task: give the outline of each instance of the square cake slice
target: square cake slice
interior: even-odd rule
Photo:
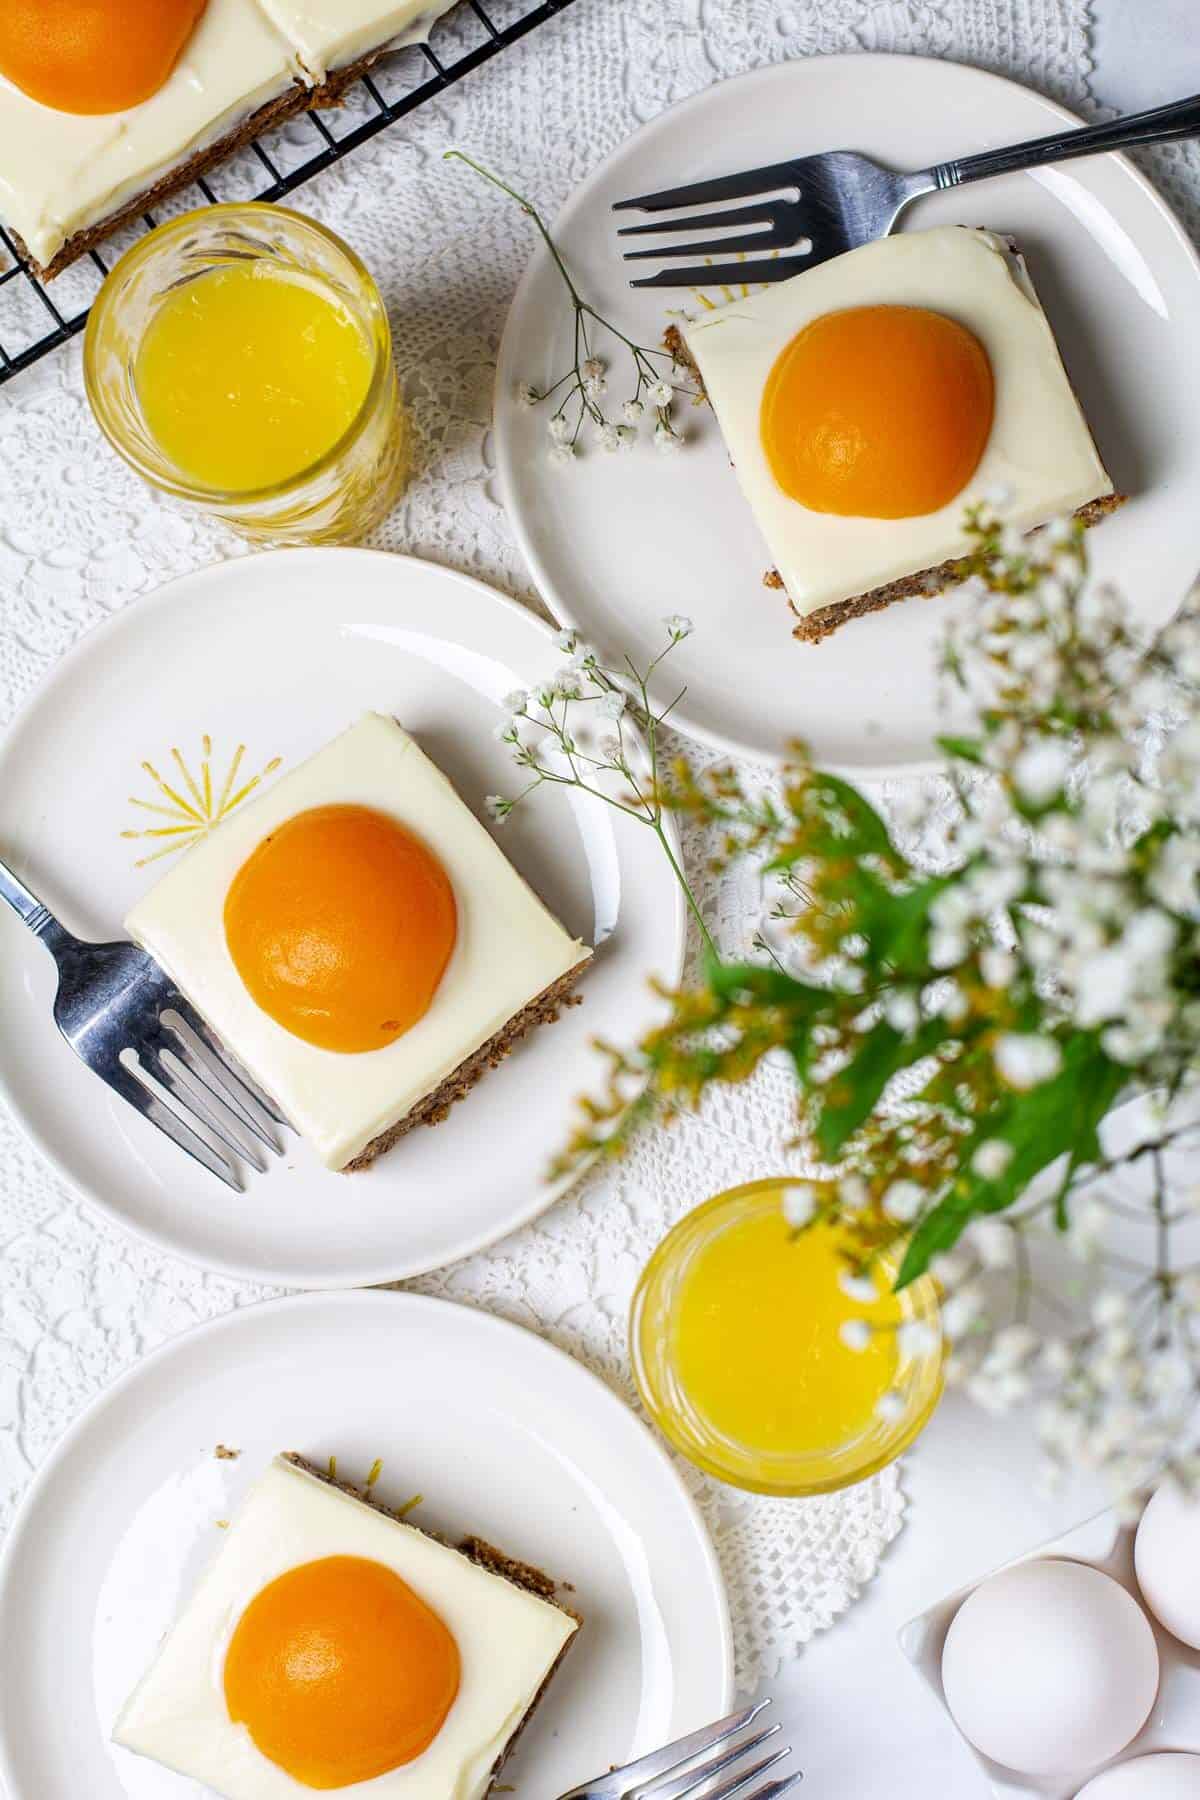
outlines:
[[[775,563],[767,584],[783,588],[799,621],[794,635],[815,642],[852,617],[953,583],[972,542],[965,527],[968,508],[985,499],[1003,523],[1025,533],[1064,513],[1095,522],[1120,503],[1068,377],[1053,332],[1016,245],[989,231],[947,226],[880,239],[706,313],[669,333],[668,346],[694,369],[715,412],[738,483]]]
[[[446,778],[395,720],[372,713],[226,818],[178,862],[129,913],[125,930],[163,966],[225,1044],[331,1169],[361,1169],[418,1123],[434,1123],[530,1029],[555,1019],[592,953],[553,918]]]
[[[21,240],[32,262],[44,273],[58,273],[129,214],[141,212],[256,134],[309,103],[295,49],[272,25],[256,0],[210,0],[175,66],[159,90],[140,103],[117,113],[77,114],[41,104],[0,77],[0,215]]]
[[[310,1789],[361,1790],[386,1800],[482,1800],[575,1638],[580,1619],[555,1599],[552,1579],[475,1538],[454,1549],[290,1454],[277,1457],[245,1498],[213,1560],[114,1724],[113,1742],[207,1785],[227,1800],[285,1800]]]

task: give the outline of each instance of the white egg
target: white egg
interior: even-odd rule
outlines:
[[[1197,1800],[1200,1795],[1200,1755],[1180,1753],[1161,1753],[1138,1758],[1107,1771],[1094,1778],[1080,1793],[1077,1800]]]
[[[963,1603],[950,1626],[943,1652],[942,1673],[946,1701],[960,1730],[978,1750],[1000,1764],[1029,1775],[1067,1774],[1099,1765],[1120,1753],[1141,1729],[1154,1703],[1159,1683],[1159,1658],[1152,1628],[1134,1599],[1113,1578],[1088,1565],[1046,1558],[1021,1564],[984,1581]]]
[[[1135,1548],[1135,1563],[1138,1582],[1146,1605],[1166,1629],[1189,1646],[1200,1648],[1200,1502],[1183,1494],[1173,1483],[1165,1484],[1152,1498],[1139,1525]]]

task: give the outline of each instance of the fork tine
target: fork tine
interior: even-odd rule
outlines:
[[[235,1156],[248,1160],[259,1173],[265,1172],[266,1165],[259,1150],[237,1135],[228,1112],[216,1098],[189,1080],[182,1079],[179,1071],[165,1059],[163,1052],[155,1046],[145,1046],[138,1055],[142,1072],[161,1085],[184,1113],[196,1118]],[[167,1053],[174,1058],[174,1052],[168,1048]]]
[[[747,1800],[777,1800],[797,1786],[804,1778],[804,1771],[798,1770],[781,1780],[768,1783],[751,1795]]]
[[[682,1775],[672,1779],[664,1777],[638,1789],[638,1800],[685,1800],[712,1779],[780,1732],[781,1726],[776,1724],[750,1738],[722,1751],[716,1756],[703,1763],[696,1763]],[[705,1800],[722,1800],[791,1753],[789,1745],[763,1759],[707,1796]]]
[[[182,1149],[239,1195],[243,1190],[233,1165],[181,1120],[125,1065],[118,1062],[110,1068],[97,1071],[110,1087]]]
[[[735,286],[745,283],[772,283],[784,280],[803,272],[826,259],[816,254],[800,256],[763,257],[755,260],[661,270],[652,276],[631,280],[630,288],[705,288],[715,286]]]
[[[663,259],[667,257],[725,255],[788,247],[801,243],[804,234],[782,224],[774,224],[769,230],[755,232],[747,236],[733,236],[705,240],[685,245],[660,245],[624,252],[623,260]]]
[[[179,990],[172,987],[165,1002],[165,1009],[175,1011],[199,1039],[221,1066],[222,1071],[243,1088],[250,1097],[270,1118],[281,1126],[288,1127],[290,1123],[278,1110],[275,1104],[244,1069],[233,1063],[230,1054],[213,1030]]]
[[[223,1063],[210,1064],[198,1055],[188,1038],[175,1026],[167,1025],[163,1028],[171,1033],[171,1041],[165,1046],[184,1068],[191,1079],[207,1092],[213,1102],[230,1110],[241,1125],[247,1130],[273,1155],[280,1154],[279,1146],[255,1116],[248,1099],[243,1101],[239,1092],[241,1085]]]
[[[768,1698],[697,1730],[615,1771],[625,1784],[622,1792],[627,1793],[680,1769],[706,1751],[713,1749],[751,1724],[771,1703]]]
[[[769,225],[777,223],[778,213],[769,203],[708,213],[692,214],[684,218],[665,220],[653,220],[636,225],[620,227],[616,235],[620,237],[726,226],[730,228],[743,225]]]
[[[785,162],[615,202],[612,210],[634,210],[657,211],[675,207],[704,204],[749,197],[774,189],[797,186],[796,164]]]

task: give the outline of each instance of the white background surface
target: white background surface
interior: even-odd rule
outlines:
[[[529,246],[512,216],[439,161],[447,142],[474,148],[552,209],[612,145],[669,101],[760,62],[836,49],[913,50],[987,63],[1082,107],[1139,106],[1200,89],[1200,29],[1191,0],[578,0],[560,21],[305,193],[303,204],[350,235],[385,285],[426,462],[420,480],[380,540],[469,569],[533,599],[493,491],[487,427],[490,373],[503,311]],[[911,1516],[874,1581],[836,1629],[811,1636],[846,1608],[899,1524],[895,1489],[868,1487],[845,1505],[711,1508],[747,1667],[785,1663],[772,1687],[816,1800],[986,1800],[978,1774],[894,1645],[896,1627],[935,1598],[1082,1517],[1091,1501],[1079,1492],[1052,1505],[1037,1499],[1025,1433],[948,1402],[904,1470]],[[0,1118],[0,1522],[65,1424],[102,1385],[162,1338],[259,1295],[140,1248],[84,1213]],[[0,717],[85,626],[174,573],[236,551],[217,528],[185,520],[153,501],[99,445],[81,396],[76,350],[0,392]],[[765,1080],[669,1137],[649,1136],[625,1170],[591,1182],[536,1229],[426,1286],[534,1324],[621,1383],[621,1313],[646,1242],[687,1207],[730,1180],[777,1172],[788,1094]],[[727,889],[704,892],[725,944],[742,942],[754,899]]]

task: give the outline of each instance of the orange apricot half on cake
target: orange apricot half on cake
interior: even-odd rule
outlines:
[[[166,83],[205,9],[209,0],[5,0],[0,9],[0,72],[30,97],[53,109],[78,114],[101,114],[126,110],[148,99]]]

